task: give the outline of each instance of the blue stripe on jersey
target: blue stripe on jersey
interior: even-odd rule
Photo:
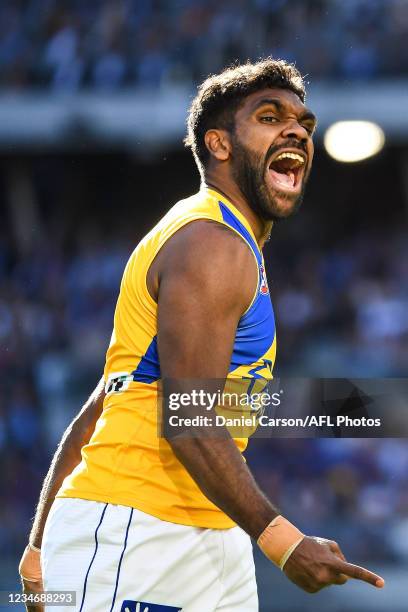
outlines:
[[[103,510],[98,524],[96,528],[94,536],[95,540],[95,549],[89,566],[85,576],[81,604],[79,612],[82,612],[85,599],[87,584],[89,574],[97,553],[98,549],[98,531],[102,523],[108,504],[106,504]]]
[[[157,335],[153,337],[153,338],[146,352],[140,361],[136,369],[131,373],[134,381],[150,384],[156,381],[160,378],[160,367],[157,346]]]
[[[127,527],[125,535],[123,550],[122,550],[118,566],[114,593],[112,602],[110,610],[110,612],[114,611],[113,610],[116,598],[119,581],[121,566],[124,554],[126,549],[128,537],[129,530],[133,514],[134,509],[132,507],[131,510]]]
[[[275,324],[272,306],[269,294],[264,295],[259,292],[256,297],[248,312],[243,315],[239,322],[236,333],[230,367],[230,372],[242,365],[249,365],[258,361],[268,350],[272,346],[275,334]],[[226,205],[219,201],[219,205],[224,221],[239,233],[249,244],[257,260],[259,267],[263,264],[261,254],[259,249],[249,232]],[[258,289],[259,289],[261,277],[261,271],[259,268],[259,274]]]
[[[240,320],[237,327],[232,355],[229,370],[230,372],[242,365],[251,365],[258,361],[269,350],[273,343],[275,334],[275,325],[274,316],[269,294],[265,296],[259,293],[258,294],[248,312],[243,315]]]

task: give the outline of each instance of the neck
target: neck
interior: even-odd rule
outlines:
[[[214,176],[207,176],[203,182],[203,186],[213,189],[223,195],[244,215],[251,227],[259,246],[262,249],[265,243],[268,239],[273,225],[273,221],[266,221],[256,214],[251,207],[236,184],[234,183],[227,184],[222,181],[217,180]]]

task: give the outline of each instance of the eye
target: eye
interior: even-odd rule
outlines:
[[[262,116],[260,120],[268,123],[274,123],[279,122],[279,119],[277,117],[270,115],[266,116]]]
[[[315,130],[316,126],[314,124],[313,126],[308,124],[309,125],[304,125],[303,123],[302,127],[307,131],[309,135],[313,135],[313,134]]]

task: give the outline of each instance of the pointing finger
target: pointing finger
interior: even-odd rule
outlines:
[[[339,560],[336,565],[336,569],[341,573],[347,576],[355,579],[364,581],[378,588],[382,588],[385,583],[383,578],[376,574],[370,571],[365,568],[343,561]]]

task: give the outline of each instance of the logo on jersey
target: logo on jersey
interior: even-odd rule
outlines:
[[[265,295],[269,294],[269,290],[267,280],[265,269],[263,265],[260,265],[260,273],[261,277],[260,288],[260,293],[264,295]]]
[[[182,612],[182,608],[170,606],[159,604],[154,604],[147,602],[136,601],[128,600],[124,600],[120,612]]]
[[[113,393],[118,393],[126,391],[130,384],[133,380],[133,376],[125,372],[119,372],[110,374],[106,383],[105,387],[105,391],[106,395]]]

